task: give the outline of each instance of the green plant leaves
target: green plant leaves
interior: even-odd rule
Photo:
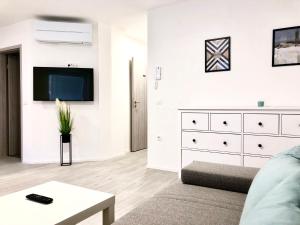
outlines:
[[[71,116],[71,112],[70,107],[63,103],[58,102],[57,107],[58,105],[58,112],[59,126],[59,130],[62,135],[66,135],[70,134],[73,128],[73,120]]]

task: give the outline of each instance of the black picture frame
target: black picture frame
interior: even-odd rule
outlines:
[[[217,38],[205,40],[205,72],[208,73],[215,72],[219,72],[230,71],[231,69],[231,37],[229,36],[225,36],[227,37]],[[217,50],[212,48],[212,43],[216,42],[214,41],[222,41],[219,47],[219,49],[214,53],[220,55],[217,57],[225,64],[219,65],[220,67],[219,69],[214,68],[211,66],[217,64],[217,60],[213,60],[213,64],[209,61],[213,59],[211,58],[216,56],[209,57],[209,55],[213,55],[215,50]],[[224,55],[225,52],[228,55]],[[222,42],[223,39],[224,42]],[[217,52],[220,51],[222,52]]]
[[[283,48],[289,48],[286,46],[291,45],[290,47],[292,47],[293,43],[292,42],[287,40],[285,41],[283,41],[279,44],[278,36],[280,32],[282,36],[284,31],[288,32],[287,33],[286,35],[289,36],[293,29],[294,30],[298,30],[299,33],[297,34],[299,35],[298,39],[298,41],[296,36],[297,31],[295,31],[295,46],[299,41],[299,53],[298,57],[300,58],[300,26],[296,26],[292,27],[288,27],[286,28],[274,29],[273,31],[272,50],[272,67],[292,66],[300,65],[300,60],[296,63],[276,63],[276,56],[275,58],[276,53],[276,49],[278,46],[279,45],[287,45],[282,47]],[[288,43],[289,42],[291,43]]]

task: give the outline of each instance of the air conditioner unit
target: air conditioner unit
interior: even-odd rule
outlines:
[[[84,23],[59,22],[48,21],[36,20],[34,26],[35,38],[37,41],[51,43],[63,43],[84,44],[92,44],[92,24]]]

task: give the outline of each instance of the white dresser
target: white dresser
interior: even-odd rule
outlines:
[[[231,109],[218,109],[179,109],[181,128],[181,168],[195,160],[202,161],[246,166],[251,167],[262,167],[266,161],[274,155],[278,153],[300,144],[300,109],[261,108]]]

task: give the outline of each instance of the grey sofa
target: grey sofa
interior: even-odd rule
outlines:
[[[238,225],[248,190],[254,177],[259,169],[200,162],[194,162],[183,169],[181,173],[181,181],[169,187],[157,194],[149,200],[115,222],[114,225]]]

